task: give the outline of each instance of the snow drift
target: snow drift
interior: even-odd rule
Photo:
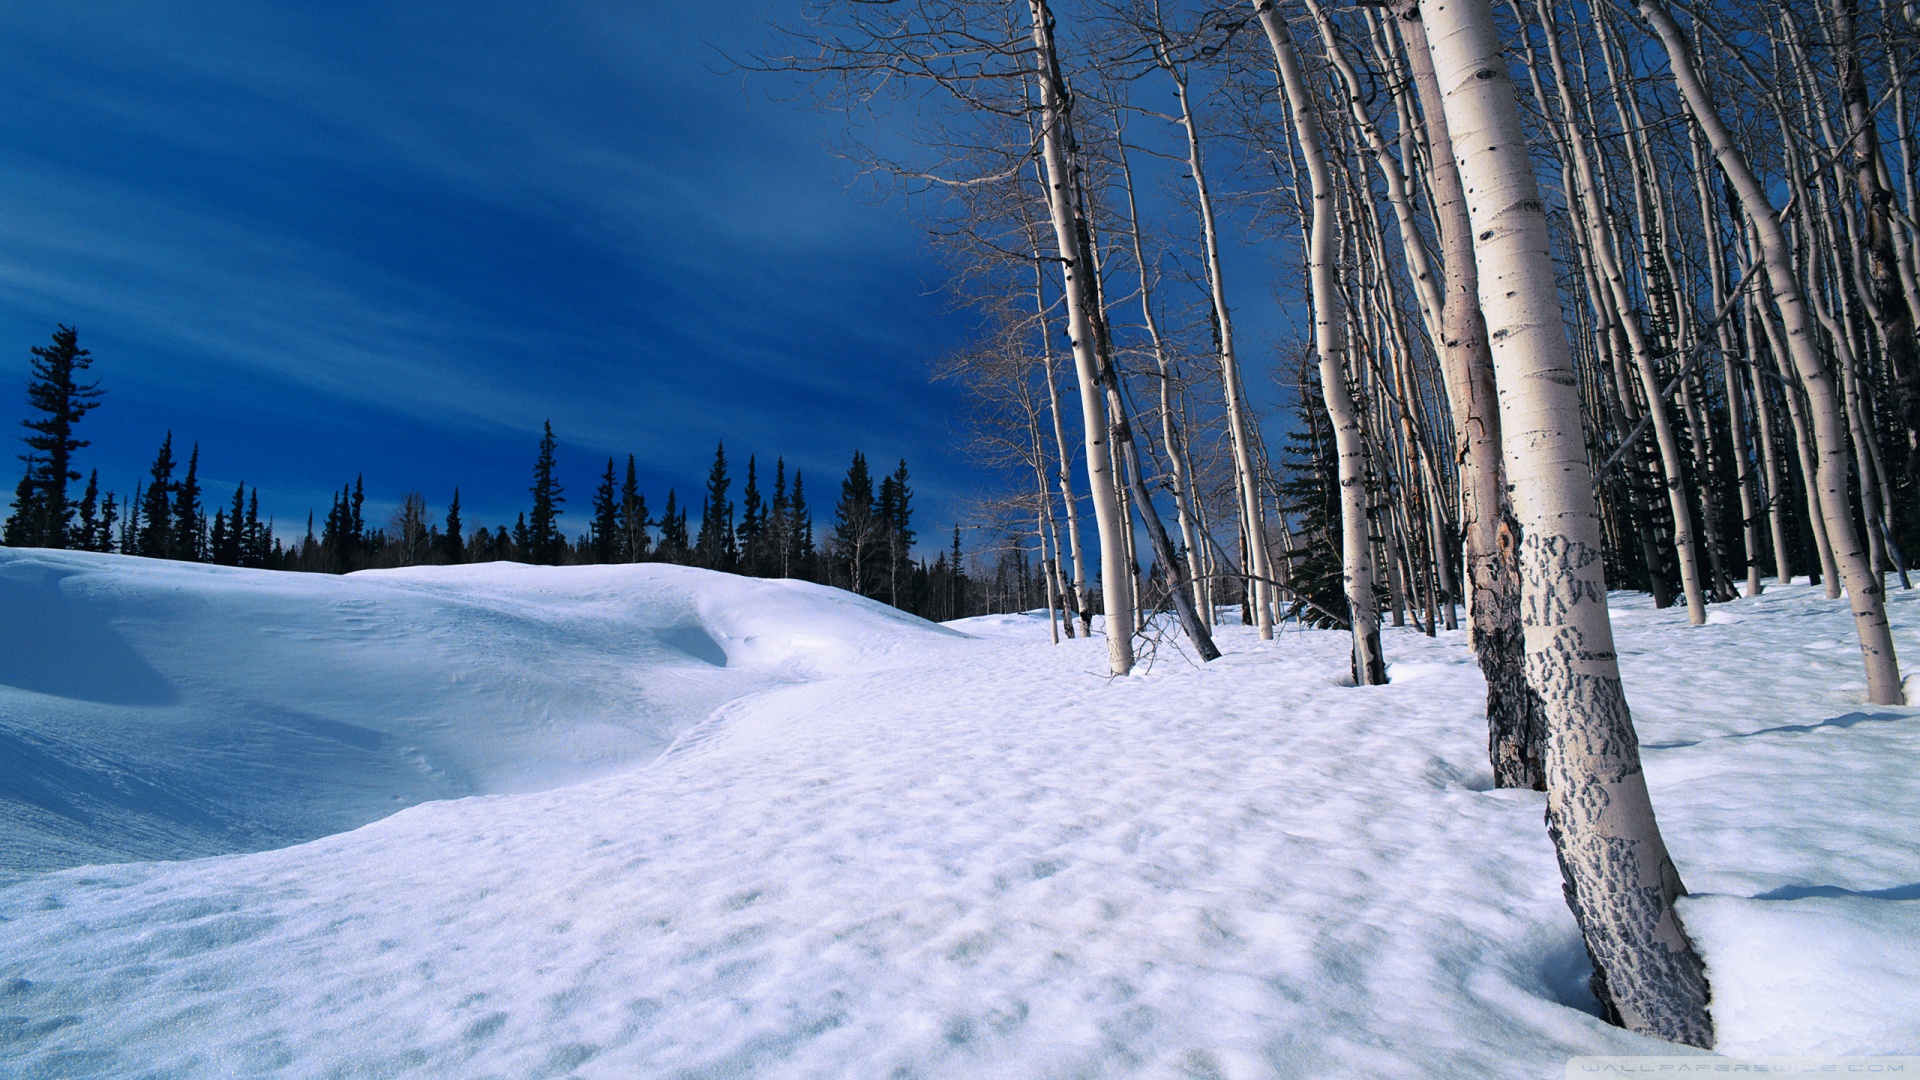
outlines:
[[[275,573],[71,552],[0,550],[0,876],[87,863],[196,856],[266,849],[351,829],[425,800],[543,789],[584,780],[650,759],[726,700],[785,682],[855,668],[939,628],[848,594],[802,583],[760,581],[662,565],[556,569],[506,564],[367,572],[343,577]]]

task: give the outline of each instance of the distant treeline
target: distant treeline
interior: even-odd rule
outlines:
[[[50,346],[32,348],[25,465],[3,533],[7,546],[83,550],[264,569],[341,574],[364,569],[503,561],[551,565],[664,562],[760,577],[801,579],[841,587],[934,620],[1033,607],[1045,602],[1041,579],[1023,550],[1001,552],[986,573],[969,573],[958,524],[949,547],[930,560],[913,558],[912,492],[905,460],[876,481],[864,454],[855,451],[825,530],[817,535],[802,473],[777,457],[769,493],[752,455],[736,502],[725,444],[718,445],[703,491],[696,531],[688,507],[670,488],[656,516],[639,490],[635,457],[628,454],[623,475],[610,457],[589,504],[586,532],[569,537],[563,525],[566,496],[556,477],[556,439],[546,424],[532,470],[531,504],[511,526],[471,526],[462,519],[459,489],[453,491],[443,516],[431,513],[423,494],[410,492],[386,524],[366,522],[364,481],[358,477],[335,493],[323,519],[309,513],[304,534],[285,541],[260,513],[258,491],[240,483],[230,498],[209,507],[198,476],[200,447],[194,443],[182,466],[170,431],[130,498],[100,488],[97,469],[88,472],[82,497],[73,501],[69,489],[81,479],[73,455],[89,443],[74,434],[78,423],[101,402],[99,384],[79,381],[93,361],[72,327],[60,326]]]

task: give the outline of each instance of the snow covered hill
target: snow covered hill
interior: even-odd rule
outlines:
[[[592,778],[650,759],[723,702],[791,680],[846,669],[919,636],[946,636],[930,625],[841,592],[794,582],[765,582],[668,566],[551,569],[510,564],[368,572],[344,578],[254,571],[73,552],[0,550],[0,877],[85,863],[209,855],[276,847],[354,828],[425,800],[544,789]]]
[[[1549,1077],[1574,1053],[1672,1052],[1591,1016],[1584,960],[1532,793],[1489,791],[1479,677],[1461,637],[1390,633],[1391,686],[1347,688],[1340,635],[1289,631],[1271,644],[1229,629],[1224,660],[1200,669],[1166,656],[1143,676],[1109,681],[1099,640],[1048,645],[1043,622],[991,619],[963,638],[834,591],[663,567],[468,567],[309,579],[78,554],[1,552],[0,861],[17,875],[0,893],[0,1073],[28,1076],[1424,1076]],[[1802,586],[1719,607],[1700,629],[1633,596],[1615,597],[1623,658],[1661,823],[1693,896],[1682,909],[1708,960],[1723,1051],[1920,1052],[1920,710],[1861,706],[1846,609]],[[1920,604],[1896,593],[1892,613],[1908,663],[1920,665]],[[72,864],[252,851],[186,861]]]

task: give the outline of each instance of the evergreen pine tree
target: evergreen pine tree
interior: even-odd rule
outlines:
[[[843,481],[840,499],[836,505],[831,556],[835,561],[836,575],[843,577],[848,590],[867,596],[875,584],[873,570],[876,542],[879,538],[874,487],[864,454],[856,450],[847,474]]]
[[[447,564],[459,564],[465,561],[465,540],[463,536],[460,512],[460,493],[456,486],[449,505],[442,542],[442,557]]]
[[[243,548],[246,539],[244,529],[245,503],[245,486],[242,482],[237,488],[233,498],[230,513],[224,509],[216,512],[211,546],[211,560],[218,565],[241,566]]]
[[[767,510],[758,488],[756,458],[750,454],[747,477],[743,489],[740,522],[737,532],[740,555],[740,572],[761,577],[766,573]]]
[[[218,508],[212,526],[208,545],[211,561],[219,565],[235,565],[226,561],[230,540],[225,508]]]
[[[204,521],[197,471],[198,446],[196,442],[191,452],[189,464],[186,473],[174,490],[173,527],[171,557],[185,561],[200,561],[204,556]]]
[[[1337,452],[1331,422],[1309,368],[1302,366],[1294,407],[1295,425],[1285,438],[1280,457],[1279,503],[1283,515],[1296,523],[1301,545],[1286,576],[1292,593],[1288,613],[1305,624],[1326,629],[1338,625],[1329,613],[1345,611]]]
[[[272,545],[269,540],[272,526],[263,527],[259,514],[258,490],[256,486],[251,493],[246,511],[242,565],[253,567],[264,567],[268,565]],[[309,518],[309,531],[312,523]]]
[[[114,493],[110,492],[106,495],[102,508],[98,530],[91,550],[104,553],[109,553],[115,551],[115,527],[120,515],[119,506]]]
[[[910,527],[912,491],[908,484],[908,466],[902,458],[895,473],[883,479],[875,514],[881,527],[887,578],[889,604],[901,607],[901,580],[903,571],[910,570],[910,553],[914,534]]]
[[[951,584],[950,608],[953,618],[967,617],[963,606],[966,581],[962,551],[960,526],[956,523],[953,528],[951,548]]]
[[[737,550],[734,532],[734,505],[728,498],[730,484],[723,442],[717,448],[714,462],[711,468],[703,499],[702,522],[694,545],[697,564],[716,570],[732,571],[737,561]]]
[[[36,483],[40,468],[37,457],[28,454],[25,459],[26,467],[16,487],[12,513],[5,524],[3,536],[5,545],[19,547],[35,545],[39,538],[44,519],[40,511]]]
[[[773,496],[766,524],[766,545],[769,551],[770,572],[782,577],[791,577],[791,508],[787,490],[784,457],[776,460],[776,476]]]
[[[796,468],[790,510],[789,554],[790,576],[808,580],[815,580],[815,550],[810,510],[805,499],[803,473]]]
[[[524,510],[517,517],[511,540],[511,545],[507,549],[507,558],[525,561],[530,560],[527,552],[532,542]]]
[[[334,494],[320,539],[320,549],[327,568],[331,573],[344,574],[353,569],[354,543],[351,507],[351,488],[343,488],[341,492]]]
[[[565,512],[559,508],[565,500],[555,474],[555,450],[557,444],[552,432],[550,422],[546,422],[534,471],[534,482],[530,490],[533,497],[531,518],[524,518],[524,539],[516,539],[522,559],[530,563],[556,565],[561,561],[566,542],[558,526],[558,518]]]
[[[140,539],[142,531],[142,510],[144,503],[144,484],[137,481],[135,492],[127,505],[126,517],[122,524],[120,540],[120,553],[124,555],[136,555],[140,553]]]
[[[352,491],[351,500],[348,504],[349,514],[347,524],[353,551],[357,555],[365,544],[367,533],[363,515],[364,499],[363,474],[357,475]]]
[[[76,519],[67,545],[77,550],[96,551],[97,535],[100,528],[98,479],[97,469],[90,472],[87,485],[77,509]]]
[[[22,458],[28,467],[16,495],[14,518],[6,529],[7,542],[57,548],[68,547],[72,508],[68,499],[68,483],[81,477],[72,467],[72,453],[90,444],[74,436],[74,426],[100,404],[98,383],[81,384],[75,377],[91,367],[90,353],[78,347],[75,329],[60,325],[52,337],[51,346],[33,347],[28,390],[29,403],[38,415],[23,422],[31,433],[23,438],[30,452]]]
[[[169,431],[152,466],[140,510],[142,521],[138,527],[137,554],[153,558],[171,558],[173,550],[173,476],[174,462]]]
[[[620,497],[620,522],[622,533],[620,560],[628,563],[641,561],[648,557],[651,540],[647,530],[650,522],[644,496],[639,492],[635,459],[630,453]]]
[[[670,487],[667,497],[661,523],[662,534],[659,545],[659,557],[665,561],[682,564],[688,562],[689,542],[685,511],[676,509],[676,492]]]
[[[620,552],[622,533],[619,520],[621,505],[618,499],[614,459],[609,457],[601,482],[594,495],[591,546],[594,561],[601,564],[616,562]]]

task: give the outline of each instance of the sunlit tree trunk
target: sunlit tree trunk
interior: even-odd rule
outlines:
[[[1065,87],[1054,48],[1052,19],[1046,0],[1028,0],[1042,110],[1042,155],[1046,176],[1046,196],[1063,273],[1068,322],[1081,401],[1087,472],[1101,548],[1102,580],[1110,669],[1116,676],[1130,673],[1133,663],[1133,601],[1127,547],[1127,523],[1121,511],[1119,493],[1109,456],[1109,431],[1101,389],[1108,358],[1099,354],[1093,320],[1100,316],[1090,280],[1093,270],[1077,205],[1077,179],[1069,169],[1067,142],[1071,137]]]
[[[1471,632],[1476,655],[1487,684],[1490,759],[1498,786],[1538,788],[1542,785],[1539,702],[1525,677],[1518,538],[1507,487],[1496,382],[1480,300],[1472,228],[1424,24],[1414,1],[1407,0],[1397,8],[1408,62],[1424,115],[1431,160],[1429,179],[1445,274],[1440,357],[1455,428]]]
[[[1594,962],[1594,990],[1610,1018],[1638,1031],[1704,1048],[1713,1042],[1705,972],[1672,906],[1684,889],[1661,838],[1645,783],[1613,646],[1602,568],[1601,535],[1584,440],[1578,382],[1564,333],[1547,223],[1514,93],[1487,0],[1421,0],[1422,11],[1474,230],[1481,299],[1498,379],[1505,457],[1520,534],[1527,672],[1546,716],[1547,822],[1562,866],[1567,896]]]
[[[1332,421],[1338,456],[1342,509],[1343,575],[1353,642],[1353,674],[1357,686],[1385,683],[1386,675],[1374,598],[1374,571],[1367,519],[1366,466],[1358,413],[1347,379],[1344,365],[1346,318],[1343,301],[1335,279],[1336,215],[1331,175],[1322,143],[1315,107],[1288,30],[1269,0],[1253,0],[1268,38],[1292,112],[1296,138],[1308,167],[1312,194],[1309,252],[1312,304],[1323,396]]]
[[[1249,545],[1255,623],[1263,641],[1273,637],[1271,582],[1274,577],[1264,541],[1265,515],[1253,462],[1252,435],[1226,294],[1212,195],[1207,183],[1198,128],[1189,100],[1185,73],[1163,50],[1159,54],[1160,64],[1172,78],[1180,108],[1179,120],[1186,140],[1187,162],[1199,213],[1209,292],[1219,339],[1219,359],[1239,499],[1248,534],[1256,540]]]

